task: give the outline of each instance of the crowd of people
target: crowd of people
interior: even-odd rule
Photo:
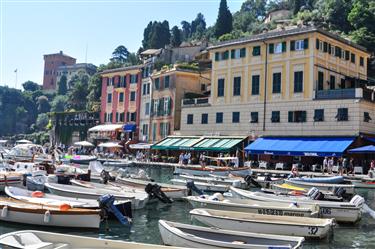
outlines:
[[[355,175],[354,174],[354,160],[353,158],[341,157],[337,159],[336,164],[338,167],[338,172],[341,176],[344,174],[350,175],[349,174]],[[335,165],[335,161],[334,157],[325,157],[323,161],[322,169],[323,175],[326,171],[328,174],[332,174],[333,172],[333,168]]]

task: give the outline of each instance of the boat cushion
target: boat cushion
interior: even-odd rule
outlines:
[[[18,239],[14,236],[12,235],[10,235],[0,240],[0,244],[6,245],[17,248],[25,248],[25,246],[20,243]]]
[[[22,233],[18,234],[18,236],[20,243],[21,244],[27,248],[30,249],[48,249],[49,246],[53,244],[52,243],[46,242],[44,242],[38,238],[35,234],[28,232],[24,233]]]

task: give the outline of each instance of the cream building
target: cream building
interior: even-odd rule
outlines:
[[[367,87],[367,61],[370,55],[364,48],[338,36],[315,27],[298,27],[285,30],[273,31],[237,40],[227,41],[209,48],[210,56],[212,60],[211,93],[208,103],[199,104],[190,102],[186,103],[182,102],[180,133],[184,135],[203,135],[210,133],[217,135],[281,136],[352,136],[362,134],[375,134],[375,116],[374,91]]]

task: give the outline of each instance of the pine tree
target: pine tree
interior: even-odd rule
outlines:
[[[60,80],[57,85],[58,87],[57,91],[58,95],[65,95],[67,92],[67,78],[64,74],[63,76],[61,76]]]
[[[176,26],[174,26],[171,31],[172,32],[171,36],[171,40],[170,44],[174,47],[177,47],[181,44],[182,40],[182,33],[180,29]]]
[[[221,0],[219,9],[218,13],[218,17],[215,26],[215,35],[217,38],[224,34],[229,33],[231,32],[233,28],[232,23],[232,15],[228,8],[226,0]]]

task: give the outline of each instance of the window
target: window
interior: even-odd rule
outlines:
[[[126,87],[126,76],[120,76],[119,88],[120,87]]]
[[[369,121],[373,119],[371,118],[369,112],[364,112],[364,122],[369,122]]]
[[[316,39],[316,49],[319,50],[320,50],[321,46],[321,41],[318,39]]]
[[[130,94],[130,101],[135,101],[136,97],[136,92],[135,91],[131,91]]]
[[[253,123],[258,123],[258,112],[251,112],[251,116],[250,114],[251,117],[250,122]]]
[[[157,125],[157,123],[153,123],[152,128],[152,140],[155,141],[156,139]]]
[[[354,63],[355,63],[355,58],[356,60],[355,55],[356,54],[351,53],[351,62]]]
[[[335,48],[335,55],[336,57],[340,57],[341,59],[342,51],[341,53],[341,48],[337,46]]]
[[[115,121],[116,123],[119,122],[119,114],[120,113],[116,112]]]
[[[348,121],[348,108],[338,108],[338,111],[336,117],[337,121]]]
[[[271,122],[274,123],[279,123],[280,121],[280,111],[272,111],[271,116]]]
[[[170,76],[168,75],[169,76],[165,76],[164,79],[164,88],[169,88],[170,84]]]
[[[251,94],[254,95],[259,95],[259,91],[260,77],[259,75],[253,75],[252,78],[252,87]]]
[[[364,64],[364,58],[362,57],[360,57],[360,66],[362,66],[363,68]]]
[[[107,103],[112,103],[112,95],[110,92],[107,96]]]
[[[293,50],[300,51],[308,48],[308,39],[303,40],[291,41],[291,48],[290,48],[293,52]]]
[[[149,135],[148,134],[148,124],[143,124],[142,129],[142,134],[145,136]]]
[[[232,49],[231,52],[231,59],[239,59],[240,57],[240,49]]]
[[[217,96],[220,97],[224,96],[224,90],[225,86],[224,83],[224,79],[218,79],[218,89],[217,89],[218,91]]]
[[[147,94],[150,94],[150,83],[148,83],[147,86]]]
[[[155,78],[154,81],[154,83],[155,89],[159,89],[160,87],[160,79],[159,78]]]
[[[323,44],[323,52],[327,53],[328,51],[328,44],[329,43],[325,42]]]
[[[201,124],[208,124],[208,114],[207,113],[203,113],[201,116]]]
[[[142,95],[147,95],[147,85],[149,84],[143,84],[142,87]]]
[[[294,92],[297,93],[299,92],[303,92],[303,71],[297,71],[299,72],[294,72]]]
[[[324,121],[324,109],[315,109],[314,112],[314,116],[313,118],[314,122],[320,122]]]
[[[145,104],[145,115],[149,115],[150,113],[150,103],[149,102]]]
[[[286,43],[284,42],[280,43],[276,43],[273,48],[273,53],[278,54],[286,51]],[[271,51],[270,52],[271,54]]]
[[[136,122],[136,114],[138,113],[134,112],[130,114],[130,121],[135,122]]]
[[[193,114],[187,114],[187,124],[193,124]]]
[[[237,96],[241,95],[241,77],[234,77],[233,90],[233,96]]]
[[[345,79],[343,78],[341,78],[340,88],[344,89],[345,87]]]
[[[345,52],[345,60],[347,60],[347,62],[350,58],[350,53],[347,49]]]
[[[331,90],[335,89],[335,85],[336,77],[334,75],[330,75],[330,83],[329,81],[330,88]]]
[[[254,46],[253,48],[252,55],[255,56],[260,56],[261,54],[261,47],[259,46]]]
[[[137,83],[138,79],[138,75],[136,74],[132,75],[134,74],[130,75],[130,83]]]
[[[215,61],[227,60],[229,57],[229,51],[225,51],[223,52],[216,52],[215,55]]]
[[[216,123],[223,123],[223,112],[217,112],[216,115]]]
[[[112,86],[113,84],[113,78],[108,78],[108,83],[107,81],[108,85],[108,86]]]
[[[288,114],[288,122],[306,122],[306,111],[289,111]]]
[[[232,115],[232,123],[239,123],[240,121],[240,112],[233,112]]]
[[[273,73],[273,84],[272,93],[280,93],[281,91],[281,73]]]
[[[124,94],[125,93],[121,92],[119,94],[119,102],[124,102]]]
[[[119,121],[122,122],[126,121],[124,120],[125,116],[126,115],[122,112],[123,113],[120,113],[119,117]]]
[[[324,86],[324,73],[321,71],[319,71],[318,74],[318,90],[323,90]]]

